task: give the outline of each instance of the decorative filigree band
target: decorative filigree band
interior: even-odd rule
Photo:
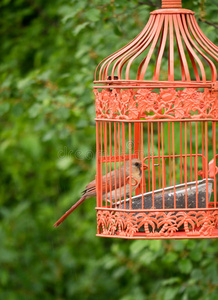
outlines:
[[[144,119],[148,120],[161,119],[171,119],[169,120],[178,119],[214,119],[218,117],[218,100],[216,94],[211,93],[208,89],[202,92],[194,88],[187,88],[182,90],[178,90],[171,88],[167,89],[160,89],[158,93],[149,89],[141,89],[137,90],[129,89],[105,89],[101,91],[94,90],[96,101],[96,117],[99,118],[112,119],[135,120]]]
[[[133,237],[136,233],[141,232],[147,237],[173,237],[181,230],[183,230],[184,238],[189,236],[200,237],[208,237],[213,236],[213,231],[218,228],[218,210],[190,211],[174,211],[166,212],[168,211],[146,212],[128,212],[105,210],[98,210],[97,212],[97,220],[98,234],[101,235],[127,237]]]

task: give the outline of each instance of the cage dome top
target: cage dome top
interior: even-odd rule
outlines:
[[[139,35],[128,44],[103,60],[96,69],[94,83],[99,84],[121,85],[135,86],[154,87],[196,87],[212,88],[216,85],[217,77],[216,64],[218,61],[218,47],[211,42],[203,33],[199,27],[195,18],[194,12],[186,9],[182,9],[181,0],[162,0],[162,8],[151,12],[148,22]]]

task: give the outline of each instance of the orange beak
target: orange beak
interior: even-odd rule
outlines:
[[[142,163],[142,168],[141,166],[142,170],[145,170],[149,168],[147,164]]]

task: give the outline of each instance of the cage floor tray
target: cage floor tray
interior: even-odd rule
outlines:
[[[186,208],[186,194],[187,196],[187,208],[206,208],[206,204],[207,200],[206,192],[207,180],[208,182],[208,203],[211,196],[213,183],[214,179],[202,179],[204,180],[195,181],[168,187],[161,189],[156,190],[153,192],[149,192],[132,197],[132,209],[142,209],[142,197],[144,204],[144,209],[164,209]],[[124,200],[117,202],[117,208],[125,209],[123,208],[129,209],[130,198],[125,201],[126,205],[124,207]],[[176,204],[176,208],[174,205],[174,200]]]

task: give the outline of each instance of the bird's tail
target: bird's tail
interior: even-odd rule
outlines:
[[[80,205],[85,201],[86,197],[84,194],[81,199],[76,202],[64,215],[52,226],[57,227],[73,212],[79,205]]]

